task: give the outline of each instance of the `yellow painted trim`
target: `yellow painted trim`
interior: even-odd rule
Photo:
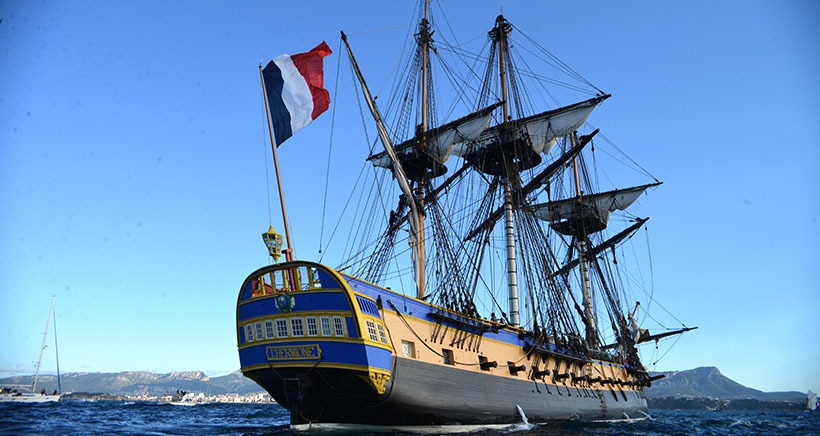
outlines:
[[[349,317],[354,315],[351,311],[318,311],[314,312],[294,312],[280,313],[249,318],[242,321],[242,323],[237,323],[237,327],[243,326],[261,321],[278,319],[299,317],[302,318],[308,317],[335,316]]]
[[[291,337],[280,339],[269,339],[262,341],[255,341],[237,346],[239,350],[259,345],[282,345],[291,342],[307,342],[311,341],[316,342],[324,342],[347,343],[358,345],[369,345],[389,351],[392,353],[392,348],[382,343],[373,343],[371,340],[366,342],[359,339],[321,336],[304,336],[302,337]]]
[[[284,363],[259,364],[240,368],[242,372],[265,369],[276,368],[281,368],[285,367],[290,368],[297,367],[306,368],[339,369],[357,371],[368,373],[372,372],[389,376],[391,372],[380,368],[358,365],[334,363],[312,362],[291,362]]]
[[[411,299],[424,304],[430,304],[427,302],[414,297],[397,292],[392,289],[389,289],[382,286],[365,280],[345,273],[337,272],[340,277],[348,277],[352,279],[378,288],[386,292],[397,296]],[[345,280],[345,282],[346,286],[353,290]],[[357,291],[353,291],[354,293]]]

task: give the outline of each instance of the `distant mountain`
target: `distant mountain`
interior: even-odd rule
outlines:
[[[655,373],[651,375],[666,374],[665,378],[653,382],[651,387],[645,391],[648,398],[709,398],[725,400],[732,400],[751,399],[761,401],[772,401],[805,400],[805,393],[797,392],[764,392],[744,386],[722,375],[717,367],[702,367],[689,370]]]
[[[140,395],[157,396],[181,390],[192,392],[202,392],[210,395],[229,394],[249,394],[263,392],[261,388],[252,381],[244,377],[239,371],[220,377],[209,377],[200,371],[184,372],[174,372],[162,374],[141,371],[135,372],[128,372],[114,373],[69,373],[61,375],[61,384],[63,392],[91,392],[124,395]],[[33,381],[33,376],[18,376],[0,379],[0,385],[12,384],[17,385],[31,385]],[[41,375],[38,380],[38,388],[45,388],[48,392],[57,388],[56,375]]]
[[[140,395],[157,396],[181,390],[206,393],[210,395],[231,394],[251,394],[263,391],[260,387],[237,371],[227,375],[218,377],[209,377],[200,371],[184,372],[174,372],[162,374],[138,371],[134,372],[104,373],[68,373],[61,376],[61,383],[63,392],[91,392],[118,395]],[[769,402],[801,400],[805,401],[806,395],[800,392],[764,392],[744,386],[722,375],[716,367],[702,367],[684,371],[665,372],[666,377],[656,381],[645,392],[649,399],[672,398],[688,399],[695,398],[705,398],[721,400],[753,400]],[[0,385],[31,385],[34,376],[19,376],[0,379]],[[38,380],[38,387],[50,391],[57,388],[56,375],[41,375]]]

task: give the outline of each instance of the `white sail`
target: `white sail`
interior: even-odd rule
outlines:
[[[440,162],[445,162],[453,152],[455,143],[472,141],[480,136],[480,134],[488,128],[493,114],[490,112],[485,115],[452,127],[440,132],[438,136],[431,142],[429,150],[433,156]]]
[[[568,135],[583,125],[586,121],[596,106],[592,103],[575,109],[546,118],[533,120],[526,123],[526,130],[532,142],[532,147],[534,152],[549,154],[559,138]]]
[[[605,222],[608,217],[609,212],[626,209],[647,189],[658,184],[649,184],[630,188],[583,196],[580,206],[577,198],[573,198],[534,205],[532,207],[535,216],[540,219],[551,222],[557,222],[576,219],[590,214]]]
[[[440,163],[445,163],[453,153],[455,144],[474,141],[488,128],[492,118],[492,111],[501,104],[498,103],[439,127],[428,131],[428,138],[427,154]],[[393,165],[387,153],[381,152],[368,158],[374,166],[389,169]],[[406,154],[412,152],[415,140],[409,140],[395,147],[400,154]]]
[[[610,95],[604,95],[568,106],[548,111],[518,120],[523,126],[523,130],[516,130],[515,134],[520,138],[525,133],[529,138],[532,150],[536,153],[550,153],[559,138],[568,135],[583,125],[599,103]],[[460,156],[475,153],[499,143],[500,125],[485,131],[475,142],[464,141],[455,145],[453,152]]]

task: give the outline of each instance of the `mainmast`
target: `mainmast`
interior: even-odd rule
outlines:
[[[429,6],[429,0],[425,0],[424,5],[424,15],[419,25],[418,40],[421,57],[421,119],[419,148],[422,153],[426,153],[428,124],[428,83],[429,53],[431,38],[430,26],[428,18]],[[422,299],[425,295],[425,223],[424,206],[426,182],[426,177],[420,177],[417,181],[415,192],[415,200],[421,212],[418,216],[417,239],[413,245],[415,264],[415,279],[417,287],[417,298]]]
[[[509,323],[516,326],[520,324],[519,311],[516,255],[515,244],[515,229],[514,225],[512,188],[511,175],[517,173],[510,159],[504,158],[504,179],[502,184],[504,192],[504,221],[508,286],[509,310]],[[499,56],[500,83],[503,106],[503,119],[501,123],[505,124],[510,120],[508,100],[506,61],[508,43],[507,36],[513,29],[503,16],[499,15],[496,20],[496,24],[490,33],[492,40],[498,44]]]

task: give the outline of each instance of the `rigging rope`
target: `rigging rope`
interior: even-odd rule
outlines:
[[[536,41],[531,38],[517,27],[511,24],[513,28],[519,32],[522,36],[545,54],[557,64],[556,69],[563,69],[563,72],[579,81],[583,82],[589,86],[596,89],[599,92],[603,94],[604,92],[598,88],[557,57],[547,50]]]
[[[336,106],[334,103],[331,115],[331,122],[330,135],[328,149],[326,173],[321,217],[320,224],[320,229],[318,253],[318,259],[322,259],[323,252],[322,247],[326,215],[331,163],[332,150],[336,116]],[[334,101],[337,101],[339,86],[340,71],[342,56],[337,56],[337,63],[334,93]],[[338,52],[342,53],[342,42],[340,38]]]

